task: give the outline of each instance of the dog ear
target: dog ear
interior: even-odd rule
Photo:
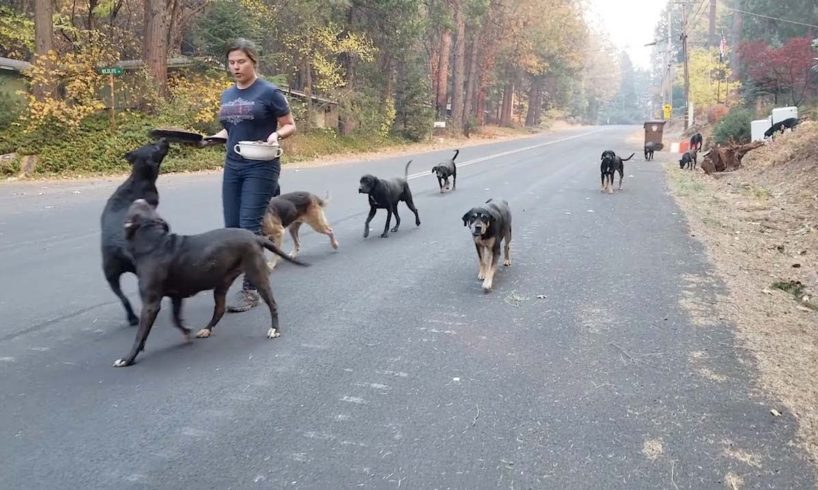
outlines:
[[[124,158],[131,164],[135,163],[136,158],[135,151],[131,151],[124,154],[123,157]]]
[[[601,155],[601,160],[605,159],[606,153],[608,152],[604,151]]]
[[[468,226],[469,218],[472,212],[471,210],[467,212],[462,216],[463,225],[465,226]]]

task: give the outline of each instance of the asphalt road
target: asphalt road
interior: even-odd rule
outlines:
[[[613,195],[599,193],[599,154],[605,149],[639,151],[625,140],[639,127],[607,127],[564,131],[461,150],[457,191],[440,196],[430,168],[451,151],[413,155],[410,182],[423,224],[417,228],[404,206],[402,230],[382,240],[383,212],[373,220],[370,238],[362,239],[367,198],[357,193],[357,179],[366,171],[385,176],[401,175],[405,158],[284,171],[281,188],[331,194],[327,213],[342,247],[333,252],[326,237],[304,229],[302,258],[314,265],[306,270],[281,263],[271,278],[280,309],[283,337],[266,340],[268,316],[263,309],[225,316],[210,339],[185,344],[171,324],[167,299],[143,354],[131,368],[114,369],[112,363],[127,352],[135,334],[100,270],[98,218],[106,199],[121,179],[57,183],[7,183],[0,186],[0,483],[3,489],[280,488],[731,488],[814,488],[814,471],[796,442],[796,423],[791,415],[771,416],[778,402],[756,389],[753,363],[736,344],[731,326],[714,317],[703,326],[680,303],[694,293],[706,297],[721,291],[700,246],[690,235],[664,184],[660,160],[644,162],[639,154],[626,164],[624,190]],[[474,247],[459,217],[490,197],[508,199],[513,215],[512,267],[498,271],[493,293],[481,293]],[[220,174],[160,176],[160,211],[177,233],[195,233],[221,226]],[[212,311],[211,294],[205,292],[185,302],[185,316],[190,327],[204,326]],[[123,287],[138,308],[135,277],[128,276]]]

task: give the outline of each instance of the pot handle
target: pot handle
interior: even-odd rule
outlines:
[[[234,146],[234,150],[237,154],[241,155],[240,146],[239,144],[235,144]]]
[[[275,158],[279,158],[283,153],[283,149],[279,146],[277,149],[277,152]]]

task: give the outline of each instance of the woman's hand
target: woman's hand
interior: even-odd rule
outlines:
[[[279,132],[275,131],[269,135],[267,139],[267,143],[273,145],[279,145]]]

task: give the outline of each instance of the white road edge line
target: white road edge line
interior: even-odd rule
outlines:
[[[489,160],[496,158],[550,145],[583,137],[606,130],[603,128],[599,129],[573,136],[563,138],[525,147],[516,149],[494,154],[479,158],[457,163],[457,167],[460,168]],[[429,175],[429,171],[410,174],[408,176],[408,180],[415,179],[420,177]]]

